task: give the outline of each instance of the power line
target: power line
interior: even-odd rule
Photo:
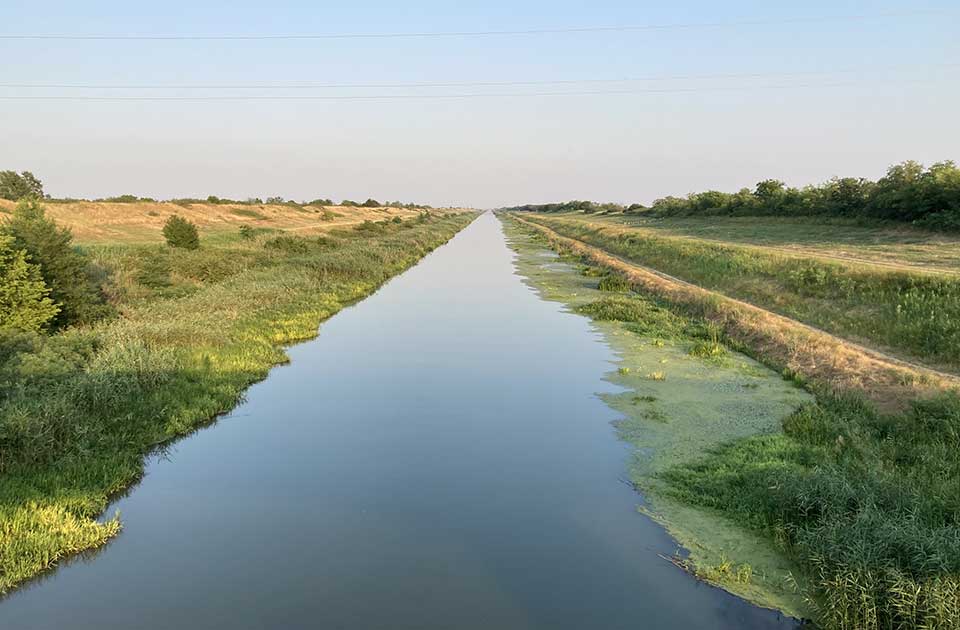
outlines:
[[[868,83],[861,81],[849,81],[840,83],[747,86],[729,86],[680,88],[613,90],[594,90],[534,92],[424,94],[333,95],[258,95],[236,96],[87,96],[65,95],[22,95],[0,96],[0,100],[15,101],[149,101],[334,101],[381,100],[420,100],[522,97],[543,97],[597,95],[622,95],[713,92],[849,87]],[[885,85],[927,83],[935,79],[920,79],[895,82],[885,81]]]
[[[826,23],[941,14],[950,12],[939,10],[910,10],[903,11],[862,14],[737,21],[597,26],[505,30],[366,33],[281,34],[275,35],[252,34],[248,35],[235,34],[225,35],[94,35],[42,34],[0,34],[0,40],[58,40],[81,41],[209,41],[294,40],[441,38],[508,36],[621,32],[663,31],[689,29]]]
[[[252,84],[97,84],[25,83],[0,83],[0,88],[39,89],[133,90],[137,89],[218,90],[251,89],[274,90],[329,89],[396,89],[419,88],[482,87],[509,87],[553,85],[600,84],[667,81],[800,77],[839,74],[858,74],[910,70],[921,68],[960,68],[960,63],[939,63],[935,64],[905,65],[869,68],[854,68],[817,71],[732,73],[679,75],[652,75],[644,77],[600,78],[548,80],[486,81],[371,83],[296,83],[280,84],[274,83]]]

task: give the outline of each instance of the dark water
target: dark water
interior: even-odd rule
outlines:
[[[622,482],[627,451],[608,423],[616,417],[594,394],[610,388],[601,378],[613,357],[585,320],[539,298],[515,275],[498,221],[488,214],[372,297],[323,324],[318,339],[291,349],[292,362],[249,391],[249,401],[219,423],[176,444],[168,456],[150,461],[144,482],[118,504],[125,526],[122,535],[94,557],[72,562],[0,603],[0,629],[377,628],[455,629],[761,628],[788,627],[788,622],[697,582],[657,556],[675,547],[659,528],[637,513],[638,496]]]

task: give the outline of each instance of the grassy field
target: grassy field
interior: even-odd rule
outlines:
[[[119,202],[77,201],[46,203],[47,215],[61,225],[70,229],[78,243],[141,243],[162,242],[160,230],[165,220],[172,214],[177,214],[195,223],[204,235],[234,234],[240,225],[247,225],[255,229],[274,229],[307,234],[325,233],[331,230],[360,224],[364,221],[380,221],[398,216],[402,219],[415,218],[422,211],[414,209],[387,207],[380,208],[300,205],[291,203],[250,205],[221,203]],[[0,199],[0,218],[14,209],[16,203]]]
[[[137,242],[139,233],[130,233],[132,243],[96,244],[87,247],[120,316],[53,334],[3,333],[0,360],[0,594],[52,566],[64,556],[101,545],[119,531],[118,518],[96,521],[111,497],[139,479],[145,454],[169,441],[186,434],[232,408],[249,385],[265,377],[271,367],[286,360],[283,345],[314,337],[319,322],[364,296],[453,236],[476,216],[472,213],[429,214],[335,229],[316,237],[269,230],[242,235],[208,227],[201,248],[193,251]],[[83,232],[91,242],[95,228]]]
[[[692,218],[685,217],[647,218],[641,215],[611,214],[590,217],[590,221],[645,229],[667,236],[680,236],[719,242],[752,245],[812,256],[911,267],[921,271],[931,270],[960,273],[960,236],[921,230],[902,223],[882,223],[825,217],[821,218],[724,217]]]
[[[598,221],[587,215],[544,216],[536,215],[529,217],[561,234],[601,248],[610,253],[763,308],[910,361],[953,372],[960,372],[960,275],[922,272],[913,267],[894,268],[861,262],[841,261],[799,252],[670,235],[644,227],[625,227],[608,220]],[[776,226],[783,243],[787,229]],[[883,247],[895,249],[890,242]]]
[[[717,444],[700,456],[660,470],[650,487],[656,496],[722,517],[729,525],[760,534],[800,567],[796,581],[819,625],[830,629],[960,628],[960,468],[955,454],[960,444],[960,397],[922,379],[909,379],[909,368],[871,364],[864,359],[846,361],[837,369],[821,370],[822,363],[845,351],[842,345],[820,355],[816,337],[789,346],[792,335],[769,330],[782,321],[756,315],[696,289],[642,271],[630,276],[624,263],[547,232],[551,245],[616,272],[606,286],[640,290],[581,310],[597,319],[624,322],[638,334],[663,336],[706,327],[714,334],[689,350],[707,357],[720,352],[713,345],[719,342],[745,350],[777,369],[791,365],[790,376],[810,388],[817,398],[784,418],[779,431],[761,431]],[[739,593],[751,596],[740,583],[754,578],[740,567],[758,557],[755,547],[746,546],[720,566],[694,564],[691,568]],[[637,446],[649,447],[649,426],[671,420],[653,417],[635,424]],[[857,393],[873,393],[880,401],[900,401],[896,411],[884,411]],[[707,530],[694,519],[687,519],[695,537]],[[857,374],[873,380],[869,389],[858,389]]]

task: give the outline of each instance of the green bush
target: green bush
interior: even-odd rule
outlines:
[[[50,290],[44,283],[39,267],[28,262],[26,251],[13,249],[13,237],[0,235],[0,330],[12,330],[34,332],[42,330],[56,316],[60,309],[49,297]]]
[[[128,194],[98,199],[94,200],[99,202],[122,203],[137,203],[144,202],[153,203],[157,201],[149,197],[140,197],[136,195]]]
[[[102,291],[92,276],[94,270],[86,254],[73,245],[71,232],[58,226],[45,216],[44,207],[36,200],[24,199],[17,206],[11,219],[3,225],[2,233],[12,238],[12,248],[26,252],[29,262],[38,265],[44,282],[50,290],[49,297],[61,308],[52,323],[57,327],[93,322],[112,313],[112,309],[106,304]]]
[[[664,474],[674,498],[724,512],[747,527],[767,532],[807,569],[817,589],[814,598],[821,622],[825,628],[956,628],[960,622],[960,482],[960,400],[953,394],[938,399],[915,402],[909,411],[895,415],[883,414],[855,399],[825,398],[796,412],[784,421],[784,434],[756,436],[721,448],[702,461],[678,467]]]
[[[188,249],[195,249],[199,248],[199,236],[196,226],[188,220],[174,214],[169,217],[164,226],[162,231],[167,244],[172,247]]]
[[[601,291],[614,292],[627,292],[631,290],[631,284],[624,276],[614,273],[610,273],[601,278],[598,285],[598,289]]]
[[[285,235],[281,235],[268,240],[264,244],[264,248],[294,255],[301,255],[308,254],[333,245],[333,241],[327,237],[321,236],[310,238]]]

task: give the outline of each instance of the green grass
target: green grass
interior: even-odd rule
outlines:
[[[818,389],[818,397],[783,418],[779,432],[753,427],[753,435],[730,438],[677,461],[669,452],[707,437],[682,432],[683,424],[666,415],[665,429],[675,431],[668,441],[642,423],[646,416],[628,413],[644,399],[633,392],[605,399],[629,417],[619,427],[624,436],[646,450],[665,453],[669,463],[653,470],[653,482],[633,477],[659,501],[667,501],[667,527],[683,541],[685,535],[696,541],[713,527],[703,512],[764,537],[798,567],[793,579],[819,625],[830,630],[944,629],[960,627],[960,456],[960,400],[955,393],[913,402],[905,412],[887,415],[860,399]],[[605,297],[577,309],[601,322],[619,322],[642,337],[692,343],[689,355],[712,362],[710,356],[725,339],[690,315],[671,309],[669,304],[649,296],[628,294]],[[739,586],[757,579],[749,552],[734,560],[725,556],[706,562],[689,562],[687,569],[749,597]],[[755,400],[760,381],[741,384],[743,402]],[[700,432],[715,433],[706,416],[699,428]],[[705,406],[716,393],[704,398],[701,387],[698,403]],[[662,405],[672,397],[661,393],[655,400]],[[628,404],[618,405],[620,396],[628,396]]]
[[[258,220],[264,220],[269,218],[261,212],[257,210],[248,208],[234,208],[229,211],[234,215],[241,216]]]
[[[532,220],[547,226],[561,234],[607,250],[611,253],[815,326],[837,335],[952,371],[960,371],[960,276],[925,274],[797,256],[728,244],[665,236],[589,223],[574,217],[527,216]]]
[[[560,257],[569,264],[560,264],[541,255],[547,242],[513,221],[505,221],[505,227],[517,257],[517,269],[544,298],[560,301],[579,313],[590,316],[617,357],[617,364],[606,378],[626,391],[600,394],[602,399],[622,417],[615,424],[619,436],[636,447],[629,461],[630,481],[645,494],[645,512],[664,525],[690,555],[684,562],[703,577],[761,605],[778,608],[798,617],[813,614],[785,578],[798,568],[759,532],[744,529],[717,512],[667,498],[660,474],[678,464],[696,462],[714,447],[736,439],[779,430],[781,418],[813,398],[776,373],[733,351],[721,359],[695,356],[689,351],[699,343],[712,343],[720,333],[713,327],[671,311],[666,302],[629,292],[613,294],[599,290],[598,281],[607,275],[595,266],[582,266],[580,258]],[[725,559],[735,559],[737,566],[729,577],[723,570]],[[748,572],[744,565],[750,565],[750,582],[734,579]]]
[[[931,265],[960,271],[960,237],[954,235],[933,233],[902,224],[862,221],[824,217],[812,218],[766,217],[653,218],[620,214],[601,217],[595,215],[588,218],[592,222],[634,227],[655,231],[664,236],[681,236],[748,245],[785,248],[821,255],[841,255],[880,262],[922,266]]]
[[[855,400],[823,398],[786,418],[782,434],[755,437],[720,448],[703,461],[669,470],[665,475],[675,499],[721,511],[744,526],[766,533],[803,564],[816,586],[812,594],[822,624],[828,628],[960,628],[960,457],[960,400],[953,396],[914,404],[908,413],[886,416]]]
[[[111,496],[129,486],[141,475],[143,456],[159,445],[188,433],[235,406],[248,386],[266,376],[270,367],[287,360],[282,346],[315,336],[318,323],[367,294],[450,238],[474,217],[468,214],[414,220],[382,227],[374,234],[348,230],[331,239],[284,237],[283,245],[268,247],[266,238],[234,241],[189,252],[157,246],[116,245],[90,248],[96,263],[111,271],[110,295],[122,314],[121,318],[51,336],[7,334],[0,342],[0,594],[49,567],[67,555],[102,544],[119,530],[119,520],[96,521]]]

